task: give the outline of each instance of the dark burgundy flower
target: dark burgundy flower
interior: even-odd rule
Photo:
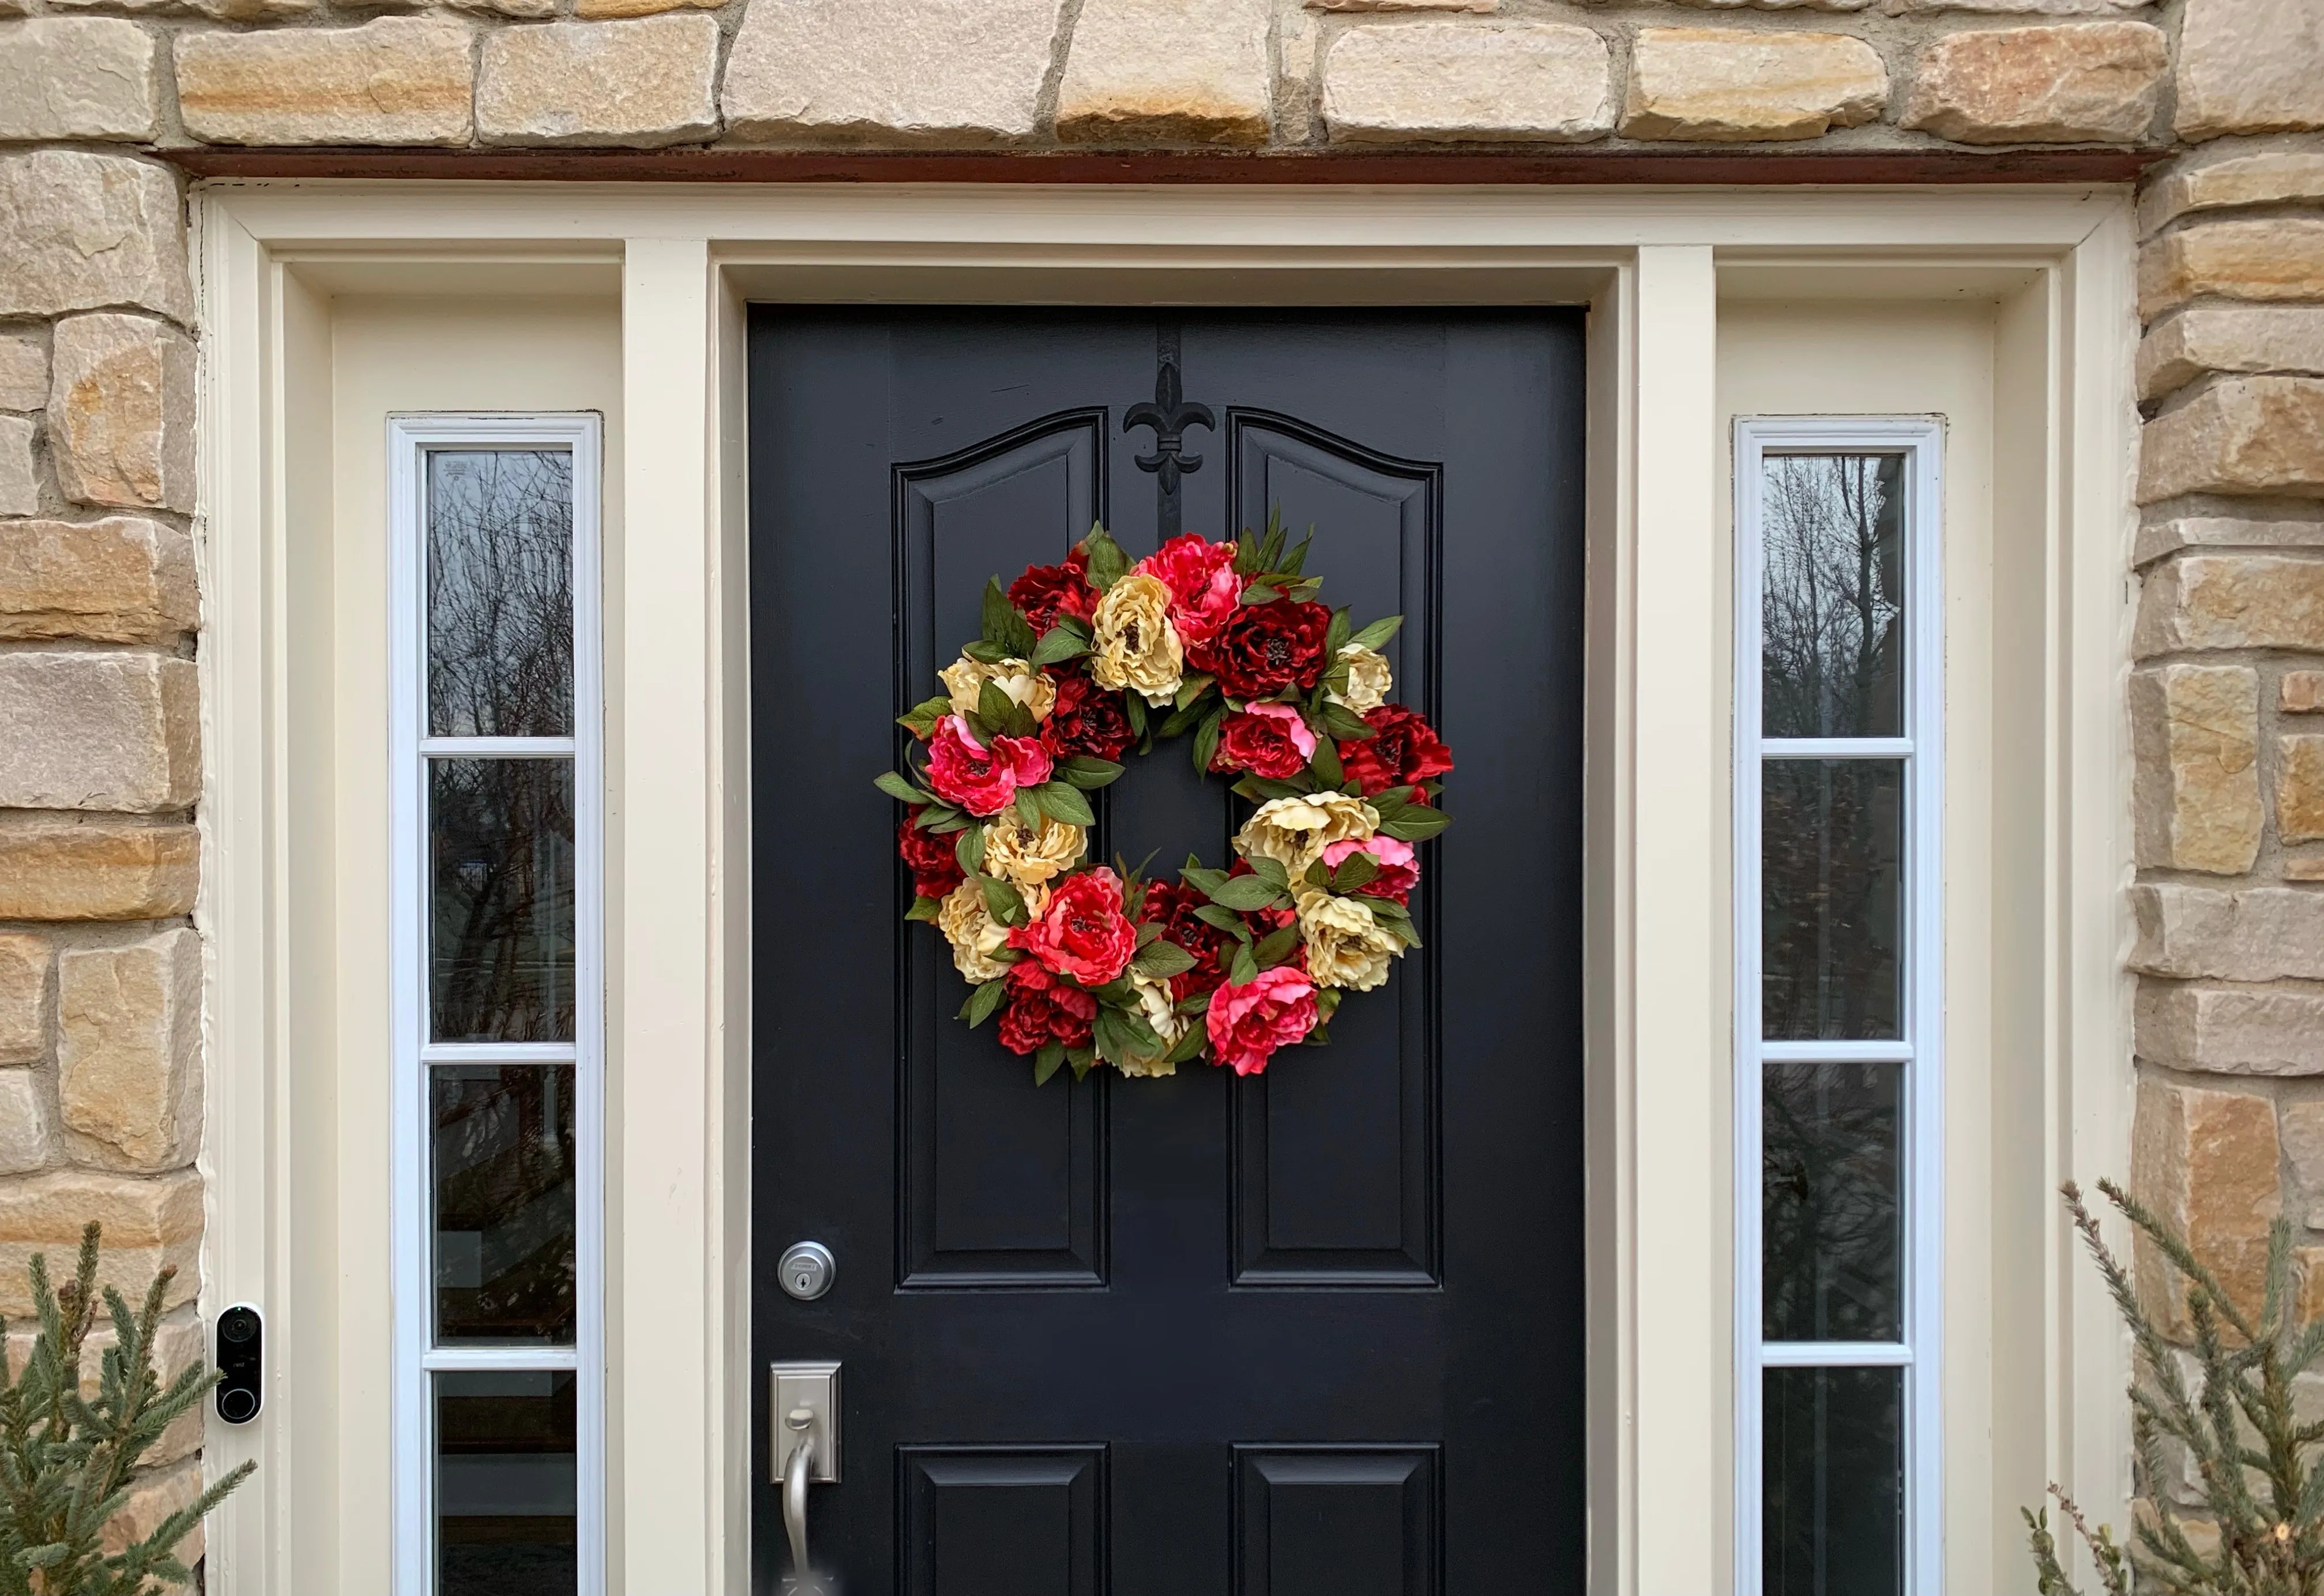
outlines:
[[[1133,738],[1121,694],[1099,687],[1080,669],[1065,669],[1056,673],[1056,695],[1055,705],[1040,730],[1043,745],[1058,758],[1084,755],[1116,761]]]
[[[1018,1055],[1031,1055],[1053,1040],[1070,1047],[1089,1045],[1097,1005],[1096,999],[1057,978],[1029,958],[1010,967],[1003,1003],[999,1012],[998,1035],[1003,1046]]]
[[[1337,746],[1345,774],[1357,781],[1367,797],[1397,787],[1416,784],[1450,771],[1454,766],[1448,748],[1422,715],[1402,705],[1389,704],[1372,709],[1363,718],[1374,731],[1367,739],[1342,741]]]
[[[1330,609],[1321,603],[1281,600],[1267,604],[1240,606],[1191,656],[1194,665],[1214,675],[1222,689],[1231,697],[1246,700],[1268,697],[1290,686],[1312,690],[1325,668],[1324,645],[1330,624]]]
[[[917,895],[943,899],[965,878],[957,860],[954,838],[950,835],[936,835],[915,824],[923,807],[915,806],[899,829],[899,853],[911,872]]]
[[[1225,716],[1211,768],[1220,771],[1241,770],[1273,780],[1286,780],[1304,770],[1314,754],[1317,740],[1295,706],[1277,703],[1252,705],[1248,710]]]
[[[1009,599],[1022,612],[1037,633],[1044,633],[1054,627],[1060,616],[1070,615],[1087,622],[1093,615],[1098,595],[1086,579],[1087,554],[1077,546],[1060,565],[1028,567],[1008,589]]]
[[[1202,892],[1184,883],[1158,881],[1148,885],[1141,911],[1145,921],[1161,924],[1164,936],[1196,959],[1195,966],[1171,978],[1172,995],[1176,1000],[1215,989],[1226,977],[1232,940],[1227,932],[1199,918],[1194,911],[1209,901]]]

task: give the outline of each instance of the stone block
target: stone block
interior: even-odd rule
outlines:
[[[196,15],[214,21],[235,23],[279,23],[309,17],[321,11],[323,0],[45,0],[51,12],[76,12],[99,9],[143,15]]]
[[[2278,300],[2324,298],[2324,220],[2299,217],[2200,222],[2144,244],[2139,256],[2140,315],[2148,321],[2199,295],[2252,300]]]
[[[2324,374],[2324,307],[2204,304],[2190,307],[2151,328],[2140,344],[2136,358],[2136,378],[2141,399],[2158,399],[2208,373]]]
[[[153,36],[124,19],[89,17],[42,17],[0,24],[0,141],[142,140],[152,138],[157,130],[156,43]]]
[[[103,1226],[103,1247],[98,1273],[99,1285],[112,1285],[133,1301],[141,1301],[159,1268],[175,1269],[164,1300],[171,1306],[192,1300],[198,1290],[198,1250],[203,1226],[203,1178],[190,1167],[158,1176],[138,1176],[90,1169],[60,1168],[0,1183],[0,1314],[16,1319],[32,1312],[27,1268],[33,1254],[45,1254],[52,1281],[70,1278],[85,1224],[93,1221]]]
[[[2143,567],[2184,549],[2259,549],[2324,547],[2324,519],[2262,521],[2217,516],[2170,517],[2141,525],[2134,561]]]
[[[2292,881],[2324,881],[2324,856],[2287,856],[2282,862],[2282,870],[2285,880]]]
[[[2143,429],[2138,496],[2140,503],[2153,503],[2194,493],[2324,497],[2324,379],[2255,375],[2224,380]]]
[[[2324,58],[2324,8],[2311,0],[2186,0],[2180,35],[2175,125],[2183,137],[2200,140],[2221,134],[2324,128],[2324,73],[2316,69]]]
[[[181,1310],[162,1319],[153,1338],[152,1362],[165,1388],[189,1367],[208,1367],[205,1329],[196,1312]],[[160,1466],[190,1455],[201,1445],[204,1417],[208,1403],[198,1403],[168,1428],[143,1457],[147,1466]],[[109,1321],[102,1315],[85,1340],[79,1389],[85,1400],[95,1400],[100,1387],[104,1354],[119,1344]],[[11,1369],[22,1370],[35,1339],[36,1329],[21,1322],[11,1323],[5,1344]]]
[[[1726,142],[1804,139],[1876,120],[1887,104],[1888,80],[1881,56],[1868,42],[1849,35],[1802,32],[1758,32],[1729,28],[1647,27],[1637,33],[1628,88],[1619,129],[1624,136],[1642,139]]]
[[[2277,739],[2274,785],[2277,833],[2280,842],[2295,843],[2324,839],[2324,735],[2297,734]]]
[[[60,1153],[55,1123],[40,1075],[30,1068],[0,1069],[0,1176],[28,1174],[59,1159]]]
[[[1320,12],[1353,13],[1390,13],[1443,12],[1490,14],[1499,10],[1500,0],[1303,0],[1306,10]]]
[[[2117,17],[2149,6],[2153,0],[1886,0],[1881,8],[1889,14],[1961,13],[2003,15]]]
[[[0,411],[29,411],[44,407],[49,391],[47,355],[42,345],[31,336],[0,336]]]
[[[2303,1219],[2309,1229],[2324,1229],[2324,1100],[2299,1099],[2278,1103],[2278,1130],[2283,1155],[2299,1186],[2308,1198]]]
[[[2304,1076],[2324,1074],[2324,997],[2304,990],[2262,987],[2211,988],[2148,983],[2141,987],[2135,1004],[2135,1047],[2138,1056],[2151,1063],[2182,1071],[2265,1076]]]
[[[53,921],[153,919],[189,914],[195,900],[199,860],[199,835],[191,825],[141,826],[118,822],[39,820],[0,826],[0,920]]]
[[[2310,714],[2324,710],[2324,672],[2313,670],[2286,670],[2279,680],[2278,710],[2285,714]]]
[[[353,28],[180,34],[174,55],[180,109],[187,132],[204,142],[253,145],[300,144],[439,145],[466,143],[472,134],[471,29],[463,23],[434,18],[383,17]]]
[[[2236,207],[2324,202],[2324,153],[2290,150],[2242,151],[2232,149],[2200,152],[2179,159],[2151,184],[2139,200],[2137,214],[2141,234],[2153,233],[2183,214]]]
[[[2153,570],[2142,587],[2133,651],[2139,656],[2196,650],[2267,648],[2324,650],[2324,563],[2274,555],[2186,554]]]
[[[194,662],[149,652],[0,652],[0,807],[149,813],[186,808],[200,795],[199,693]]]
[[[39,509],[39,478],[34,452],[37,431],[33,422],[23,417],[0,416],[0,514],[28,515]]]
[[[2210,979],[2255,982],[2291,979],[2324,981],[2324,895],[2282,887],[2234,889],[2162,881],[2134,886],[2129,896],[2138,936],[2127,963],[2140,973],[2181,980]]]
[[[59,482],[67,497],[86,503],[190,511],[194,504],[195,346],[189,337],[166,324],[142,316],[100,313],[67,318],[54,328],[48,428]]]
[[[2135,803],[2136,853],[2139,865],[2225,874],[2244,874],[2255,862],[2263,827],[2256,763],[2257,673],[2247,667],[2172,664],[2132,673],[2129,694],[2135,759]]]
[[[686,14],[605,23],[560,23],[543,27],[503,29],[486,36],[475,107],[479,135],[487,143],[527,145],[613,145],[653,147],[706,138],[716,133],[715,76],[719,37],[717,22],[704,14]]]
[[[1957,32],[1932,41],[1921,51],[1901,125],[1955,142],[1973,143],[2139,142],[2153,124],[2170,58],[2163,31],[2144,23],[2113,22]]]
[[[89,523],[37,520],[0,522],[0,640],[71,638],[118,642],[163,641],[197,628],[199,617],[192,544],[188,534],[161,521],[118,515]]]
[[[107,1555],[116,1554],[128,1545],[154,1533],[172,1516],[195,1504],[204,1486],[199,1459],[191,1458],[170,1467],[143,1472],[133,1478],[125,1502],[99,1535],[100,1549]],[[179,1561],[190,1567],[201,1562],[206,1545],[205,1526],[198,1522],[172,1549]]]
[[[177,180],[166,168],[132,157],[70,150],[41,150],[0,157],[0,316],[47,316],[110,306],[135,305],[186,323],[191,319],[192,295],[187,263],[185,227]]]
[[[1332,139],[1345,143],[1428,143],[1448,141],[1582,142],[1604,137],[1614,122],[1609,47],[1594,30],[1568,24],[1533,23],[1495,27],[1433,22],[1345,31],[1332,45],[1324,64],[1323,111]]]
[[[1056,130],[1060,139],[1079,143],[1261,145],[1268,140],[1271,81],[1268,43],[1271,7],[1268,0],[1085,0],[1074,30],[1059,92]]]
[[[0,932],[0,1065],[23,1065],[41,1061],[47,1052],[47,995],[51,950],[48,939],[32,932]]]
[[[2255,1312],[2264,1289],[2269,1228],[2281,1211],[2278,1139],[2273,1106],[2263,1098],[2213,1091],[2149,1078],[2139,1084],[2135,1118],[2132,1185],[2136,1195],[2169,1226],[2182,1236],[2241,1308]],[[2149,1314],[2183,1340],[2190,1327],[2182,1282],[2163,1255],[2141,1235],[2135,1245],[2135,1286]]]
[[[191,1162],[198,1145],[202,1119],[201,1084],[202,955],[198,934],[180,927],[125,946],[66,949],[58,959],[59,1094],[62,1121],[82,1161],[136,1171],[160,1171]]]
[[[721,97],[729,135],[743,141],[824,140],[867,143],[986,143],[1026,139],[1037,132],[1041,92],[1050,68],[1065,0],[789,0],[750,6],[729,52]]]
[[[574,15],[584,21],[628,19],[687,9],[715,11],[725,4],[727,0],[576,0]],[[484,0],[496,7],[512,4],[541,4],[541,11],[524,14],[549,14],[554,0]]]

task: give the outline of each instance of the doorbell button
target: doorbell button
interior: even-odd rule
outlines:
[[[835,1275],[835,1261],[830,1251],[818,1241],[805,1241],[795,1243],[782,1254],[777,1268],[782,1290],[797,1300],[812,1301],[825,1295],[830,1288]]]
[[[263,1321],[258,1308],[249,1304],[236,1304],[221,1312],[215,1325],[215,1365],[222,1377],[215,1396],[217,1411],[225,1423],[244,1425],[258,1416],[263,1403]]]

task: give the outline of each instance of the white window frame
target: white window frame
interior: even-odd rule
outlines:
[[[1763,1567],[1763,1373],[1767,1368],[1901,1367],[1903,1374],[1904,1596],[1943,1590],[1941,1331],[1942,1317],[1942,720],[1943,695],[1941,420],[1927,417],[1737,417],[1733,432],[1734,582],[1734,1093],[1736,1588],[1739,1596],[1761,1596]],[[1905,735],[1897,738],[1771,739],[1761,735],[1762,468],[1766,457],[1806,453],[1904,454]],[[1761,869],[1762,761],[1771,756],[1902,759],[1904,768],[1903,1038],[1895,1042],[1768,1041],[1761,1037]],[[1896,1342],[1766,1342],[1762,1338],[1762,1109],[1763,1070],[1769,1062],[1898,1062],[1905,1072],[1899,1156],[1904,1205],[1902,1340]]]
[[[604,704],[601,604],[602,420],[596,414],[422,414],[389,418],[391,889],[392,1116],[392,1591],[396,1596],[433,1596],[437,1575],[433,1375],[442,1371],[571,1370],[576,1374],[577,1596],[601,1596],[605,1587],[604,1188]],[[426,728],[425,457],[441,448],[567,448],[573,457],[574,734],[570,738],[429,737]],[[573,761],[576,891],[576,1029],[574,1043],[428,1043],[427,768],[430,757],[568,758]],[[570,1064],[575,1071],[576,1339],[571,1347],[432,1348],[433,1264],[428,1109],[429,1068],[452,1064]]]

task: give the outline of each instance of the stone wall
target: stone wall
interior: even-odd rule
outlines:
[[[104,1220],[115,1279],[180,1265],[171,1355],[194,1356],[201,1088],[195,808],[199,796],[192,392],[197,346],[178,153],[231,146],[459,150],[723,148],[1396,150],[1729,151],[1775,175],[1797,154],[2022,152],[2068,146],[2178,152],[2151,174],[2143,198],[2139,608],[2126,707],[2137,752],[2138,1184],[2250,1279],[2267,1219],[2290,1205],[2324,1253],[2324,5],[2316,0],[0,0],[0,1312],[21,1312],[24,1256],[68,1253],[85,1218]],[[136,1512],[157,1513],[190,1488],[197,1429],[176,1435]]]

